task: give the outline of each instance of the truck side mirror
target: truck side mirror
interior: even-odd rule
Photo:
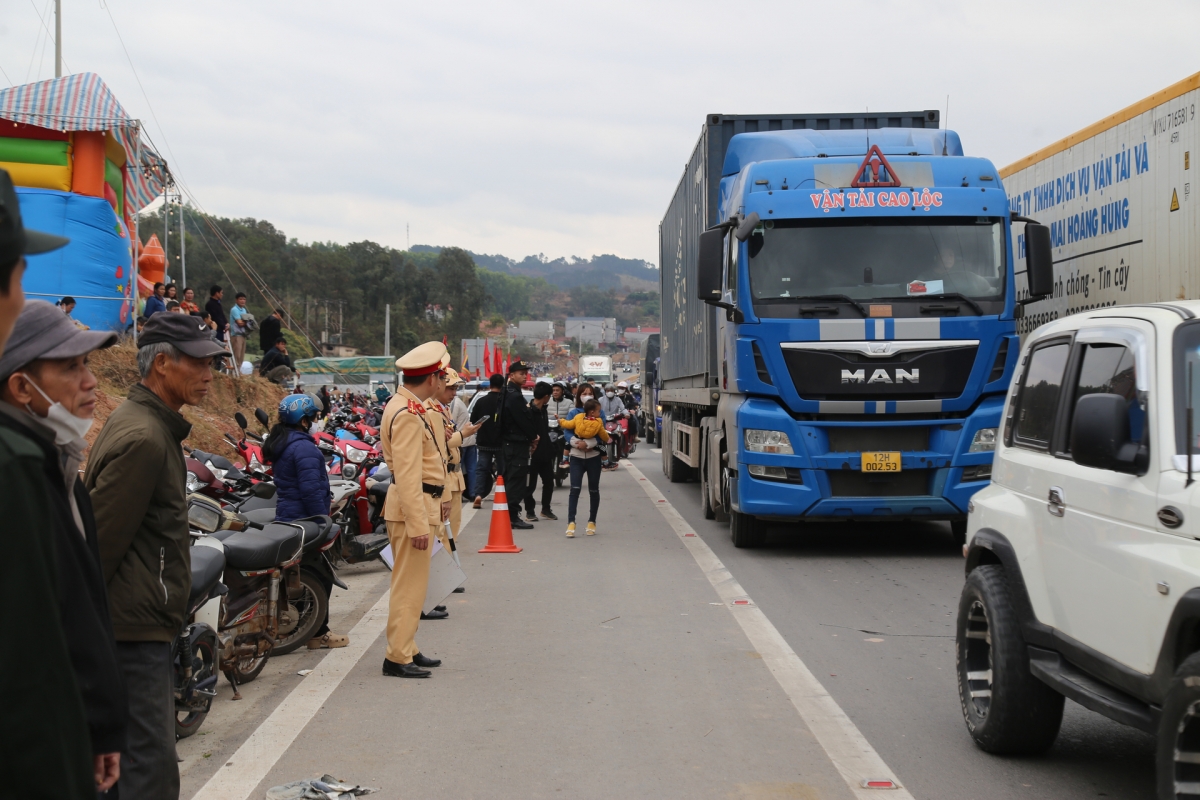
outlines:
[[[1034,223],[1027,223],[1025,229],[1026,265],[1028,290],[1031,297],[1045,297],[1053,294],[1053,258],[1049,227],[1045,225]]]
[[[744,242],[752,235],[755,229],[761,222],[760,216],[757,212],[753,212],[745,217],[743,221],[736,227],[735,235],[738,241]]]
[[[1120,395],[1107,393],[1095,393],[1079,398],[1076,404],[1071,427],[1070,443],[1073,460],[1080,465],[1130,474],[1144,474],[1148,465],[1148,452],[1144,446],[1130,440],[1129,401]]]
[[[720,304],[722,293],[722,275],[725,228],[715,228],[701,233],[699,241],[697,265],[697,299],[710,304]]]

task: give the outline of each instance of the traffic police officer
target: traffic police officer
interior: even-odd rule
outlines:
[[[382,674],[395,677],[427,678],[442,661],[422,655],[414,641],[427,591],[432,551],[431,542],[439,533],[442,521],[449,518],[446,459],[443,449],[444,428],[440,417],[428,412],[424,401],[441,394],[444,388],[444,370],[450,361],[446,348],[440,342],[429,342],[410,351],[395,362],[403,374],[402,383],[389,401],[380,424],[380,447],[394,480],[385,499],[384,515],[394,560],[391,581],[386,654]]]

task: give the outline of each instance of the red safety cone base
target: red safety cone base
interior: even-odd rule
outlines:
[[[514,545],[513,534],[508,509],[507,499],[502,475],[497,481],[490,524],[488,544],[477,552],[482,553],[520,553],[523,549]]]

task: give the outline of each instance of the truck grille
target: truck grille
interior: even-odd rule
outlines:
[[[876,474],[847,470],[827,471],[833,497],[885,497],[922,496],[930,494],[929,488],[930,470],[917,469],[887,474]]]
[[[973,341],[961,346],[944,347],[899,352],[885,357],[873,357],[854,352],[832,348],[828,350],[785,345],[782,352],[798,394],[807,400],[924,400],[957,398],[961,395],[969,377],[978,349],[978,343]]]
[[[829,443],[828,451],[836,453],[857,453],[865,451],[895,451],[908,452],[928,450],[929,434],[930,428],[923,426],[913,427],[831,427],[826,429]]]

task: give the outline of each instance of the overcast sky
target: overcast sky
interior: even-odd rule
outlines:
[[[151,136],[206,210],[224,216],[264,218],[301,241],[371,239],[403,249],[409,224],[412,244],[454,245],[518,258],[539,252],[549,257],[611,253],[658,262],[657,227],[707,113],[796,113],[943,108],[950,95],[949,126],[960,133],[966,152],[1006,164],[1200,70],[1194,43],[1200,8],[1197,2],[850,2],[462,2],[286,2],[215,0],[187,4],[145,0],[64,0],[64,59],[70,72],[94,71],[104,77],[131,115],[146,119]],[[0,0],[0,86],[53,77],[53,49],[38,19],[54,0]],[[102,4],[107,2],[149,98],[144,97]]]

